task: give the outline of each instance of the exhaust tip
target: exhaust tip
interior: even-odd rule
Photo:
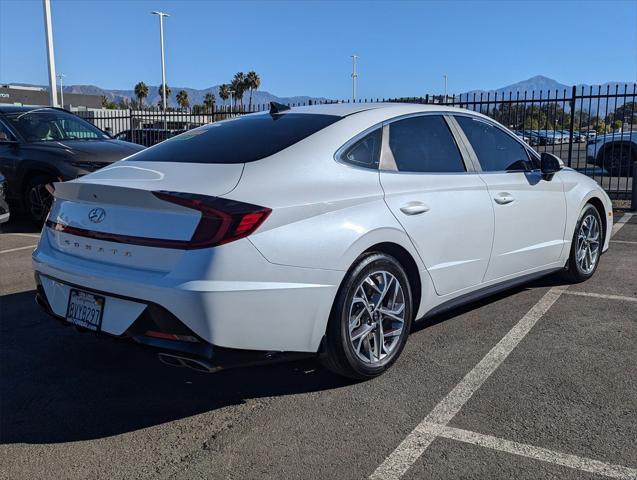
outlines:
[[[205,360],[186,357],[164,352],[160,352],[158,355],[159,360],[166,365],[177,367],[185,367],[203,373],[214,373],[223,369],[223,367],[221,367]]]

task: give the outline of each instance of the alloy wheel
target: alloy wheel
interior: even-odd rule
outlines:
[[[349,319],[348,332],[351,345],[358,358],[367,364],[376,365],[387,359],[398,346],[405,322],[405,297],[402,286],[396,277],[387,271],[381,270],[369,274],[356,288],[349,310]]]
[[[576,260],[582,272],[588,275],[593,272],[598,260],[600,248],[600,226],[596,217],[592,214],[588,214],[584,218],[580,226],[577,237],[576,254]]]

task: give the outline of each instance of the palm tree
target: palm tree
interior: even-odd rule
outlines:
[[[246,85],[249,90],[250,94],[249,101],[249,111],[252,111],[252,97],[253,91],[257,90],[260,86],[261,81],[259,75],[254,71],[250,71],[246,76]]]
[[[188,92],[184,90],[180,90],[176,96],[176,99],[178,104],[182,109],[186,109],[189,105],[189,103]]]
[[[231,89],[235,92],[234,97],[234,101],[235,105],[238,103],[242,105],[243,94],[246,88],[245,74],[242,72],[237,72],[234,76],[232,81],[230,85]]]
[[[231,88],[229,84],[223,84],[219,86],[219,96],[223,101],[227,100],[230,96],[230,92]]]
[[[163,92],[164,86],[162,83],[158,89],[158,93],[160,97],[158,104],[159,106],[163,108],[167,108],[167,104],[165,107],[163,104]],[[166,85],[166,99],[167,103],[172,91],[170,87]]]
[[[205,94],[204,100],[203,102],[207,110],[209,110],[209,111],[214,109],[215,102],[216,100],[215,95],[211,92],[209,92]]]
[[[149,90],[147,85],[142,81],[135,85],[134,90],[135,96],[138,98],[139,102],[139,109],[143,108],[143,104],[144,98],[148,97]]]

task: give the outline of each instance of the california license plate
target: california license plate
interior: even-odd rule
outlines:
[[[75,289],[71,289],[69,299],[66,316],[67,321],[81,327],[91,330],[96,331],[100,329],[101,325],[103,310],[105,303],[105,298],[101,296]]]

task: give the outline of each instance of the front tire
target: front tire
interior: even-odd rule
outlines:
[[[360,259],[348,273],[339,290],[330,316],[321,360],[324,366],[335,373],[352,379],[369,379],[380,375],[394,363],[404,347],[411,328],[413,312],[411,288],[406,274],[400,263],[394,258],[383,253],[370,253]]]
[[[53,197],[46,189],[46,185],[57,180],[52,177],[44,175],[38,175],[29,180],[26,186],[24,194],[24,205],[28,219],[36,225],[41,226],[46,218],[50,209],[52,203]]]
[[[573,236],[570,253],[566,269],[564,270],[563,275],[567,281],[575,283],[583,282],[593,276],[598,266],[604,240],[604,234],[601,220],[598,210],[591,204],[587,204],[580,214]]]

